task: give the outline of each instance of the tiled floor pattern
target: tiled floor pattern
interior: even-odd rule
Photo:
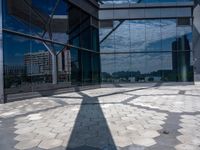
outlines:
[[[20,149],[41,150],[45,149],[58,150],[200,150],[200,86],[190,85],[178,85],[170,83],[157,86],[152,84],[126,85],[121,85],[118,87],[113,87],[90,90],[79,92],[67,93],[41,98],[37,98],[0,105],[0,150],[11,150]]]

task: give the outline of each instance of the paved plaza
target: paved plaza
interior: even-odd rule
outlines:
[[[45,149],[56,150],[200,150],[200,86],[191,84],[169,83],[161,84],[140,84],[107,86],[102,88],[62,94],[39,98],[35,98],[4,104],[0,104],[0,150],[22,150],[26,149],[31,150],[41,150]]]

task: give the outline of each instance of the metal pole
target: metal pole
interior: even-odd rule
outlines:
[[[43,44],[47,49],[50,53],[52,58],[52,82],[53,84],[57,84],[57,56],[55,51],[50,49],[48,45],[47,45],[44,41]]]
[[[2,1],[0,1],[0,103],[4,103],[4,81],[3,77],[4,79],[3,74],[3,42],[2,27],[2,12],[3,14],[2,9]]]
[[[52,55],[52,74],[53,84],[57,84],[57,58],[56,60],[57,56],[55,55],[56,54]]]

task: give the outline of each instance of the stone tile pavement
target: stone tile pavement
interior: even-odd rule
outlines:
[[[55,150],[200,150],[200,86],[185,84],[164,83],[163,85],[149,84],[119,85],[115,87],[113,86],[96,89],[70,93],[61,94],[47,97],[36,98],[5,104],[0,104],[0,150],[22,150],[26,149],[31,150],[42,150],[46,149]]]

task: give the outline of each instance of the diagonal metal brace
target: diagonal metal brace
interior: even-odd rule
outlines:
[[[124,22],[124,20],[120,20],[119,24],[110,31],[100,42],[100,44],[104,42],[117,28]]]

